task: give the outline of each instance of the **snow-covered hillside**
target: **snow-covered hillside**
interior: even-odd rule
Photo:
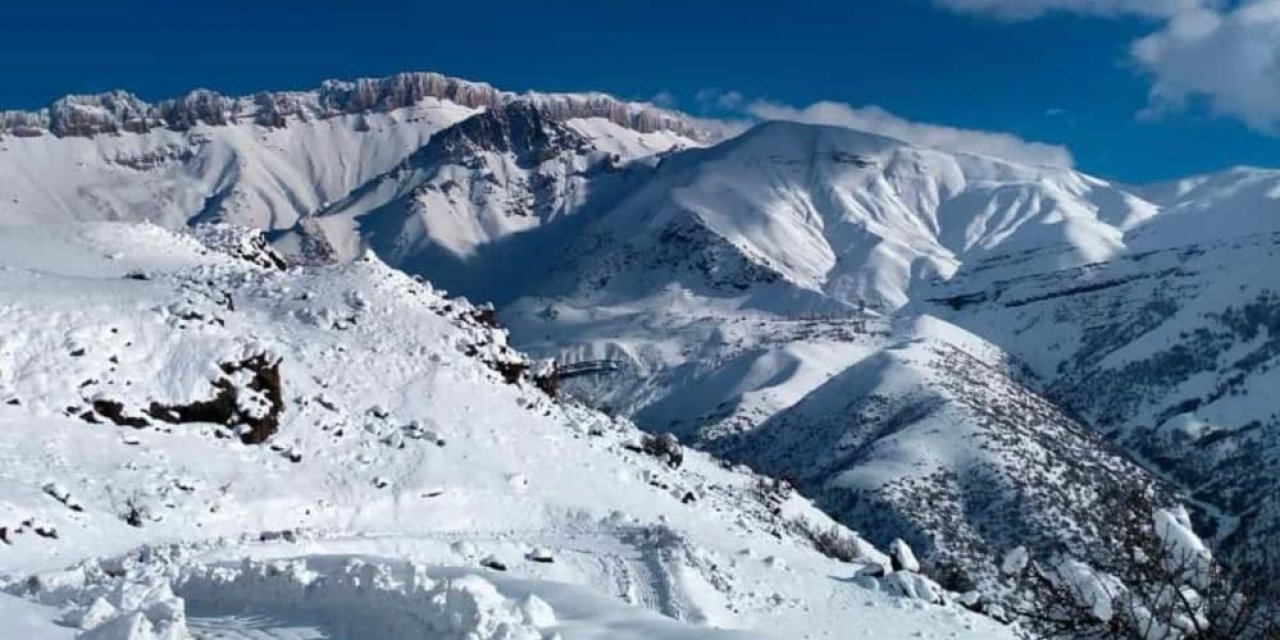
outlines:
[[[882,637],[1000,637],[1002,627],[953,605],[926,604],[946,595],[911,571],[854,579],[864,567],[887,567],[888,558],[848,532],[849,548],[861,559],[847,565],[817,553],[813,537],[835,525],[786,487],[688,450],[644,445],[644,434],[626,422],[554,400],[538,387],[539,368],[508,347],[483,310],[440,294],[369,256],[347,264],[285,271],[255,236],[229,227],[200,227],[193,236],[147,225],[102,223],[1,228],[0,256],[0,487],[0,614],[7,620],[0,637],[183,638],[217,630],[218,637],[667,638],[819,637],[858,627]]]
[[[962,277],[986,281],[1096,262],[1124,252],[1123,233],[1155,215],[1157,207],[1104,182],[1066,170],[1021,167],[991,159],[912,148],[897,141],[832,127],[770,122],[718,146],[667,156],[645,184],[573,230],[551,271],[501,313],[521,347],[568,362],[616,362],[620,371],[573,384],[574,391],[598,405],[633,416],[645,428],[676,433],[733,459],[794,481],[838,518],[867,524],[864,532],[883,543],[904,535],[927,552],[929,566],[954,576],[958,584],[991,577],[1000,554],[1020,544],[1079,553],[1098,542],[1116,514],[1080,506],[1146,475],[1034,391],[1034,383],[993,344],[928,315],[894,313],[936,281]],[[1068,477],[1079,495],[1056,488]]]
[[[297,278],[282,299],[313,286],[308,279],[375,269],[390,279],[396,268],[477,301],[493,303],[516,348],[559,362],[563,392],[655,433],[665,433],[795,483],[821,507],[881,545],[904,536],[921,552],[923,565],[953,585],[990,579],[1002,554],[1017,546],[1088,556],[1118,515],[1087,505],[1127,484],[1152,482],[1180,494],[1227,548],[1257,551],[1280,532],[1277,407],[1267,394],[1275,385],[1276,288],[1271,277],[1280,230],[1280,172],[1244,168],[1152,186],[1124,186],[1071,170],[921,148],[866,132],[774,121],[721,141],[725,130],[680,114],[595,94],[516,94],[433,74],[403,74],[382,79],[327,83],[316,90],[231,99],[204,92],[152,106],[122,94],[62,99],[44,112],[0,114],[0,225],[39,225],[76,220],[149,220],[173,230],[217,220],[262,228],[291,264],[331,265],[272,278]],[[161,390],[134,380],[99,406],[127,421],[216,392],[190,383],[224,373],[249,382],[261,376],[263,360],[217,348],[223,359],[198,369],[148,358]],[[88,411],[107,374],[70,368],[73,383],[47,378],[42,412]],[[358,333],[360,303],[341,302],[313,324]],[[39,264],[40,271],[100,279],[98,264]],[[35,229],[6,229],[11,255],[30,257]],[[586,419],[561,406],[534,403],[556,423]],[[261,318],[276,320],[309,311],[271,307]],[[353,370],[381,383],[388,374],[371,365]],[[375,330],[406,332],[411,314]],[[305,371],[340,370],[345,354]],[[371,331],[363,349],[387,353]],[[108,242],[94,232],[71,245]]]
[[[484,300],[503,301],[530,287],[541,266],[556,257],[556,244],[569,238],[563,230],[538,242],[548,225],[566,223],[577,226],[576,213],[608,208],[618,197],[648,179],[655,156],[697,143],[669,132],[640,133],[602,119],[557,121],[533,102],[516,102],[482,112],[442,131],[402,163],[305,220],[319,231],[341,260],[370,247],[391,264],[413,273],[429,273],[434,282]],[[277,240],[277,246],[292,254],[305,230],[300,229]]]
[[[215,220],[271,229],[286,229],[392,169],[422,147],[432,134],[479,112],[514,104],[532,105],[555,121],[582,121],[581,126],[595,130],[614,152],[637,152],[716,135],[692,119],[644,104],[626,103],[601,94],[511,94],[486,85],[430,73],[404,73],[384,78],[325,82],[316,90],[301,92],[264,92],[237,99],[202,90],[150,106],[125,92],[64,97],[40,112],[0,112],[0,223],[86,220],[146,220],[170,227]]]
[[[1173,184],[1132,190],[1067,170],[1015,166],[997,160],[923,150],[853,131],[773,122],[720,145],[667,158],[647,183],[575,235],[557,268],[530,295],[503,309],[518,345],[569,361],[613,360],[625,364],[623,373],[582,385],[583,396],[633,416],[646,428],[676,431],[773,473],[794,474],[813,496],[831,500],[830,485],[844,474],[863,492],[882,493],[900,480],[900,432],[917,432],[915,448],[930,455],[913,473],[963,475],[971,465],[955,435],[1004,431],[1017,447],[976,445],[983,466],[1053,479],[1061,468],[1117,459],[1107,443],[1053,435],[1087,430],[1110,437],[1152,473],[1084,474],[1104,494],[1112,481],[1158,476],[1182,488],[1197,505],[1202,525],[1220,528],[1225,543],[1256,552],[1277,532],[1271,497],[1279,477],[1269,466],[1277,407],[1259,390],[1273,386],[1270,347],[1273,243],[1280,230],[1280,180],[1275,172],[1241,169]],[[977,547],[994,551],[1009,513],[1063,513],[1079,500],[1063,495],[985,512],[969,508],[962,518],[944,516],[952,506],[974,501],[950,483],[951,500],[930,500],[927,515],[910,499],[883,513],[903,515],[884,531],[866,530],[883,541],[907,522],[949,522],[953,528],[922,535],[941,563],[964,547],[965,527],[985,530]],[[1164,444],[1151,430],[1172,418],[1195,427],[1203,443]],[[920,346],[916,357],[901,357],[901,344],[915,341],[962,355],[969,364],[943,367]],[[855,423],[888,425],[862,434],[842,426],[866,404],[885,406]],[[1039,406],[1061,417],[1020,428],[1027,406]],[[1106,524],[1108,514],[1075,512],[1080,528]],[[1036,442],[1078,442],[1057,452],[1030,453]],[[1002,361],[1004,350],[1014,357],[1008,375],[980,364]],[[847,502],[827,507],[845,518],[867,506]],[[723,443],[757,438],[746,448]]]
[[[423,144],[435,132],[476,112],[472,109],[447,101],[429,99],[393,112],[346,115],[321,120],[295,121],[280,129],[253,124],[197,125],[181,132],[161,127],[144,133],[103,134],[90,137],[6,137],[0,141],[0,175],[6,176],[0,191],[0,217],[6,222],[35,223],[112,220],[146,220],[176,228],[193,221],[221,220],[271,229],[291,227],[300,216],[342,197],[370,179],[390,169]]]
[[[1064,169],[1024,167],[993,159],[914,148],[893,140],[840,128],[772,121],[707,150],[693,150],[669,159],[648,183],[614,209],[576,242],[601,255],[586,275],[596,280],[639,266],[667,272],[683,269],[704,271],[715,284],[746,285],[759,280],[775,280],[849,304],[861,302],[890,311],[907,303],[917,282],[951,277],[961,265],[1012,272],[1044,271],[1108,259],[1123,249],[1122,232],[1154,214],[1157,208],[1107,183]],[[670,248],[645,245],[687,239],[696,244],[678,265],[659,260],[652,265],[631,263]]]
[[[1247,549],[1258,561],[1280,530],[1280,477],[1274,465],[1280,440],[1280,422],[1276,400],[1280,301],[1272,274],[1280,267],[1280,180],[1254,175],[1240,180],[1228,175],[1225,189],[1212,189],[1200,204],[1180,203],[1134,232],[1134,249],[1116,260],[1065,271],[1011,278],[991,286],[973,286],[960,277],[940,288],[935,297],[937,312],[1001,345],[1035,369],[1049,396],[1177,483],[1198,502],[1202,526],[1230,549]],[[1217,201],[1224,206],[1204,208]]]

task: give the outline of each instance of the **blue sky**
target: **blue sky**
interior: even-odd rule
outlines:
[[[153,101],[201,86],[236,95],[262,89],[309,88],[325,78],[382,75],[403,70],[435,70],[518,90],[603,90],[626,98],[670,100],[675,108],[730,117],[742,116],[760,101],[801,109],[817,101],[878,106],[909,121],[1001,132],[1070,149],[1076,167],[1127,182],[1154,180],[1244,164],[1280,166],[1280,138],[1272,134],[1269,94],[1255,95],[1248,76],[1225,86],[1196,64],[1214,41],[1161,41],[1145,61],[1130,54],[1134,42],[1162,32],[1200,0],[1155,0],[1134,11],[1133,0],[916,0],[632,2],[510,2],[479,0],[439,3],[401,1],[147,2],[83,3],[69,0],[52,5],[24,3],[6,8],[0,31],[0,108],[36,108],[63,94],[125,88]],[[1187,103],[1144,118],[1152,87],[1165,85]],[[740,93],[730,109],[710,107],[706,98],[712,91]],[[1245,4],[1270,4],[1276,0],[1240,0]],[[1151,11],[1162,3],[1178,7]]]

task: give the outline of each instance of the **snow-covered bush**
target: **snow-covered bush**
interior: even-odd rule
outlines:
[[[653,435],[645,433],[637,445],[631,445],[627,448],[664,460],[671,468],[678,468],[683,464],[684,454],[683,449],[674,435],[668,434]]]
[[[865,557],[866,553],[862,542],[857,536],[838,525],[834,524],[829,527],[823,527],[803,518],[795,521],[795,526],[803,536],[807,538],[818,552],[830,558],[849,563]]]
[[[1189,516],[1183,507],[1159,507],[1146,487],[1133,487],[1125,497],[1130,517],[1117,525],[1113,546],[1105,556],[1090,558],[1088,562],[1066,556],[1041,562],[1030,558],[1022,547],[1008,553],[1001,567],[1018,585],[1009,607],[1027,637],[1111,640],[1247,640],[1280,638],[1280,607],[1273,596],[1267,596],[1251,578],[1212,554],[1207,544],[1193,531]]]

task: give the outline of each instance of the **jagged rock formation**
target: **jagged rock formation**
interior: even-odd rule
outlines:
[[[283,127],[291,118],[305,121],[366,112],[384,112],[415,105],[425,98],[437,98],[473,108],[494,108],[517,102],[532,103],[552,117],[560,120],[598,117],[643,133],[665,130],[694,138],[709,138],[713,133],[686,116],[644,104],[624,102],[604,94],[513,94],[484,84],[427,72],[405,72],[382,78],[362,78],[354,81],[326,80],[315,90],[303,92],[261,92],[236,99],[203,89],[151,105],[124,91],[62,97],[47,108],[34,112],[10,111],[0,112],[0,135],[33,136],[46,132],[59,137],[87,137],[128,132],[137,133],[160,127],[183,131],[199,125],[220,126],[246,121],[269,127]]]
[[[575,151],[580,153],[592,151],[590,143],[583,136],[567,126],[554,121],[542,108],[530,103],[513,103],[502,105],[477,115],[441,132],[422,150],[422,160],[444,163],[465,164],[477,162],[477,152],[484,151],[513,154],[518,165],[532,167],[562,152]]]

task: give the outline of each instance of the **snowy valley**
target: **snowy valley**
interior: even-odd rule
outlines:
[[[736,128],[598,94],[515,94],[435,74],[406,74],[233,99],[203,91],[152,106],[124,93],[63,98],[42,112],[0,112],[0,570],[0,615],[32,625],[13,638],[393,638],[1014,637],[995,598],[1008,590],[1010,556],[1091,561],[1123,542],[1116,523],[1153,517],[1114,497],[1149,485],[1157,525],[1190,541],[1192,524],[1219,552],[1280,585],[1269,551],[1280,532],[1280,421],[1274,401],[1280,302],[1271,274],[1280,266],[1280,172],[1247,168],[1150,187],[1115,184],[1080,172],[931,149],[845,128],[782,122]]]

